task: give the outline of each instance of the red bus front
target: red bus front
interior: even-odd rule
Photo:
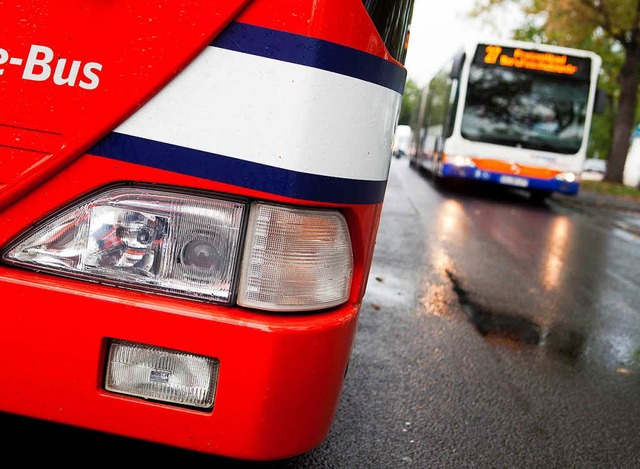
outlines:
[[[0,109],[0,291],[3,297],[0,318],[0,410],[193,450],[246,459],[276,459],[296,455],[317,446],[327,435],[338,403],[370,265],[381,210],[405,72],[388,51],[360,0],[236,1],[206,5],[196,1],[117,3],[65,2],[63,6],[34,0],[2,6],[0,77],[3,105]],[[401,6],[408,22],[409,1]]]

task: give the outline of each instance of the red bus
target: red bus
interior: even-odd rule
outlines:
[[[412,0],[274,0],[94,2],[45,2],[27,0],[3,3],[0,42],[0,255],[0,356],[0,411],[241,459],[269,460],[297,455],[319,445],[328,433],[340,396],[371,261],[390,162],[393,137],[406,75],[403,64]]]

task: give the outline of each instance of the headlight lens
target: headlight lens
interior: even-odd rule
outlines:
[[[476,167],[476,166],[471,157],[459,155],[447,155],[446,162],[454,165],[458,167]]]
[[[577,181],[577,177],[575,173],[571,172],[564,172],[560,174],[558,174],[555,178],[558,180],[565,182],[572,183]]]
[[[253,203],[247,218],[248,206],[242,202],[145,187],[125,187],[105,190],[75,204],[30,230],[4,253],[4,260],[13,264],[119,286],[230,304],[236,295],[238,305],[270,311],[310,311],[336,306],[347,301],[350,292],[353,269],[353,255],[347,223],[343,215],[335,210],[298,208],[258,202]],[[245,245],[241,269],[239,264],[243,240]],[[243,236],[246,217],[248,221],[245,240]]]
[[[26,237],[10,248],[4,256],[8,262],[89,278],[125,286],[152,290],[226,303],[232,300],[233,285],[240,245],[242,223],[245,204],[239,202],[146,188],[116,188],[100,193],[57,215],[40,226],[27,233]]]

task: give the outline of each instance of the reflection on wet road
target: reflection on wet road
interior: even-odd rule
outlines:
[[[520,466],[568,467],[583,466],[640,467],[640,398],[640,240],[633,232],[621,230],[616,218],[597,213],[582,213],[551,201],[545,206],[530,204],[525,195],[503,190],[473,187],[439,191],[429,179],[401,160],[393,162],[372,272],[377,279],[369,283],[344,400],[338,414],[338,425],[328,443],[313,454],[329,457],[328,451],[347,430],[345,421],[357,414],[382,434],[382,423],[401,426],[400,420],[411,422],[411,439],[398,438],[396,463],[414,467],[491,467]],[[388,406],[387,411],[357,404],[368,387],[377,390],[378,406]],[[393,456],[382,457],[383,467],[392,467]],[[639,219],[625,215],[632,224]]]
[[[530,204],[523,194],[510,193],[504,190],[479,187],[468,187],[438,193],[443,199],[434,220],[439,244],[430,246],[434,253],[433,266],[438,270],[444,269],[463,309],[482,336],[509,338],[522,344],[537,345],[572,359],[572,363],[594,372],[615,371],[631,374],[640,370],[640,238],[604,225],[597,219],[568,211],[550,202],[545,208]]]

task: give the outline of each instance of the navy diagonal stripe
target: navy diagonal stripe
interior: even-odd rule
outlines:
[[[403,67],[376,56],[348,47],[322,40],[236,22],[231,24],[212,42],[212,46],[225,49],[297,64],[337,73],[380,85],[402,94],[406,78],[406,71]]]
[[[382,203],[387,181],[368,181],[309,174],[275,167],[175,145],[158,142],[138,137],[112,132],[87,152],[91,154],[170,171],[297,199],[331,203],[360,204]]]

